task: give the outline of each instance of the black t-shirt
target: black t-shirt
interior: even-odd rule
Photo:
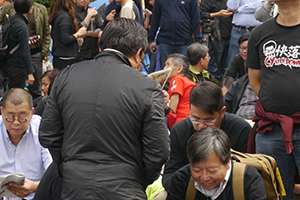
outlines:
[[[287,27],[280,25],[276,22],[276,18],[274,18],[257,27],[252,32],[248,44],[247,65],[249,68],[261,70],[261,78],[259,96],[260,101],[266,112],[270,112],[289,116],[300,111],[300,42],[299,34],[300,30],[300,24],[292,27]]]

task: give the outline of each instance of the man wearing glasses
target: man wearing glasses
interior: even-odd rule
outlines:
[[[47,148],[41,146],[38,140],[38,130],[40,121],[40,117],[36,115],[33,115],[34,111],[32,104],[32,97],[25,89],[15,88],[10,90],[3,96],[3,104],[1,108],[2,117],[0,120],[0,150],[1,154],[0,165],[0,175],[5,175],[16,172],[20,172],[25,174],[26,178],[23,185],[19,185],[11,183],[6,187],[17,196],[24,199],[33,199],[34,194],[39,184],[39,182],[44,172],[53,160]]]
[[[196,132],[207,127],[216,127],[221,129],[229,136],[231,143],[231,148],[241,152],[246,152],[247,148],[247,142],[251,127],[247,122],[238,116],[229,113],[225,113],[226,109],[224,105],[223,94],[221,88],[217,85],[209,81],[204,81],[204,82],[196,86],[191,90],[190,97],[190,116],[174,125],[171,131],[170,137],[171,141],[171,152],[169,161],[166,163],[163,176],[163,186],[168,192],[170,183],[171,177],[178,169],[189,163],[186,153],[186,145],[189,138]]]

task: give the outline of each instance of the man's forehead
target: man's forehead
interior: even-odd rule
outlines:
[[[4,112],[13,113],[26,113],[31,111],[33,109],[29,109],[29,103],[26,101],[25,101],[20,104],[16,105],[9,101],[7,101],[4,109],[2,106],[2,108]]]

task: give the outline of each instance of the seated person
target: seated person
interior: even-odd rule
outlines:
[[[222,90],[223,94],[224,97],[230,87],[235,81],[236,80],[231,77],[227,77],[225,78],[221,81],[221,82],[220,86]]]
[[[43,92],[44,96],[48,96],[49,94],[48,90],[49,88],[50,83],[52,82],[57,75],[59,71],[59,69],[55,68],[54,69],[46,71],[42,76],[41,79],[42,86],[41,88]]]
[[[170,83],[168,92],[170,97],[170,104],[169,102],[170,111],[168,115],[166,116],[168,120],[168,124],[170,129],[172,128],[174,124],[189,116],[190,109],[189,102],[189,95],[192,87],[197,85],[186,77],[187,72],[188,74],[189,66],[187,57],[182,54],[175,53],[168,56],[164,69],[171,68],[172,70],[168,79]]]
[[[247,33],[241,36],[238,41],[239,47],[239,51],[240,53],[235,55],[232,60],[230,64],[230,66],[227,72],[226,73],[225,77],[229,76],[235,79],[241,77],[248,72],[248,68],[246,66],[247,50],[249,37],[250,35],[251,34]]]
[[[204,200],[209,199],[228,200],[232,200],[236,199],[233,192],[235,190],[241,190],[241,188],[236,186],[233,182],[239,179],[232,176],[239,176],[231,172],[235,170],[235,163],[231,161],[230,141],[227,135],[221,130],[217,128],[206,128],[194,134],[189,140],[187,144],[187,156],[190,164],[187,165],[179,169],[172,177],[167,200],[184,200],[188,191],[191,196],[192,189],[196,192],[190,199]],[[266,200],[267,197],[261,176],[255,168],[250,166],[246,166],[244,174],[244,200]],[[194,183],[189,186],[189,183],[192,176]]]
[[[224,105],[223,94],[221,89],[218,85],[209,81],[205,81],[197,85],[191,90],[190,97],[190,117],[187,118],[175,124],[171,131],[170,138],[171,142],[170,145],[171,147],[170,158],[165,165],[163,177],[163,186],[168,192],[171,177],[178,169],[189,163],[186,153],[186,145],[189,138],[196,132],[207,127],[217,127],[223,130],[228,136],[231,142],[231,148],[238,151],[243,152],[247,152],[247,146],[248,136],[251,130],[251,126],[243,119],[236,115],[230,113],[226,113],[226,108]]]
[[[248,78],[248,74],[246,74],[240,78],[234,83],[233,83],[224,97],[225,99],[225,105],[227,109],[226,112],[233,113],[245,119],[252,120],[252,119],[255,115],[255,108],[256,102],[258,98],[253,90],[251,86]]]
[[[52,162],[52,158],[48,150],[40,145],[38,137],[39,126],[41,117],[34,115],[33,103],[31,95],[26,90],[19,88],[14,88],[6,92],[2,100],[3,101],[1,109],[2,117],[0,120],[1,131],[0,129],[0,150],[1,154],[0,165],[0,175],[6,175],[10,173],[19,172],[24,173],[26,177],[24,185],[19,185],[11,183],[6,187],[17,196],[24,199],[32,199],[42,177],[44,172]]]
[[[219,81],[215,79],[215,77],[208,72],[207,69],[210,58],[208,51],[209,51],[208,47],[202,44],[198,43],[192,43],[187,49],[187,57],[190,63],[188,75],[187,73],[187,78],[196,83],[202,82],[206,80],[213,82],[217,84],[219,83]]]

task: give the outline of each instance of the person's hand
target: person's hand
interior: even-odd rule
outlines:
[[[116,10],[112,10],[106,17],[107,22],[108,21],[112,21],[115,17],[116,13]]]
[[[30,37],[29,38],[29,45],[32,46],[32,45],[36,44],[39,39],[37,35]]]
[[[155,54],[157,49],[156,43],[154,42],[152,42],[149,44],[149,48],[152,54]]]
[[[34,182],[27,179],[25,179],[24,184],[25,185],[14,184],[16,183],[10,183],[6,186],[9,191],[10,191],[19,197],[23,198],[36,191],[36,190],[38,186],[39,182]]]
[[[82,37],[86,36],[87,32],[86,28],[85,27],[81,27],[77,32],[76,35],[77,33],[78,37]]]
[[[98,38],[101,38],[101,36],[103,32],[104,31],[99,31],[98,36]]]
[[[219,16],[225,17],[225,18],[229,17],[234,13],[232,11],[228,11],[228,10],[223,9],[219,11]]]
[[[229,12],[238,13],[238,9],[234,10],[234,11],[229,9],[228,7],[227,10]]]
[[[98,14],[98,10],[97,12],[96,7],[93,8],[89,9],[88,8],[87,16],[88,14],[91,18]]]
[[[30,74],[28,74],[28,80],[27,81],[29,85],[32,85],[34,83],[35,79],[32,73]]]
[[[144,13],[146,17],[150,17],[152,14],[152,12],[150,10],[146,9],[145,8]]]
[[[167,93],[164,89],[163,91],[164,97],[164,109],[168,108],[169,104],[169,96],[168,91]]]

